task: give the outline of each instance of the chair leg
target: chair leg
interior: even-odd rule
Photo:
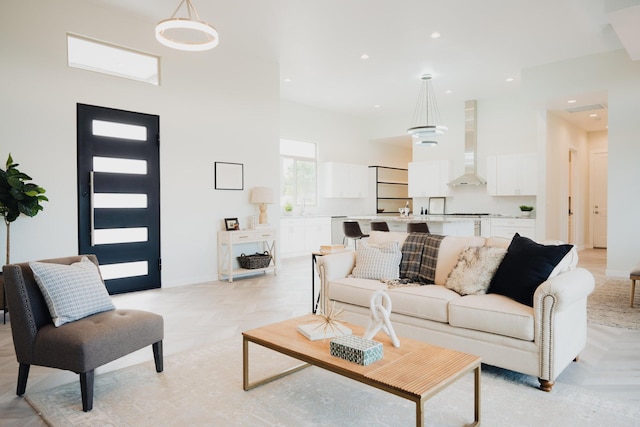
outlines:
[[[154,356],[154,360],[157,372],[163,372],[163,348],[162,341],[158,341],[152,345],[153,352]]]
[[[18,380],[16,394],[21,397],[26,391],[26,386],[30,368],[30,364],[20,363],[19,366]]]
[[[82,399],[82,406],[84,412],[88,412],[92,410],[93,404],[94,378],[94,370],[91,371],[80,373],[80,383]]]

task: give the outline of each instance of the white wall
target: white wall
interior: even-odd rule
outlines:
[[[525,70],[522,74],[522,82],[527,98],[537,105],[544,104],[545,100],[551,100],[604,90],[608,91],[609,124],[608,129],[609,170],[608,185],[608,228],[607,275],[627,277],[631,268],[637,263],[640,252],[640,229],[637,225],[637,212],[640,208],[640,199],[634,196],[633,188],[640,182],[640,169],[636,164],[640,154],[640,123],[637,112],[640,111],[640,61],[630,61],[627,53],[623,50],[588,56]]]
[[[282,138],[316,143],[318,147],[318,163],[331,162],[349,163],[367,166],[377,165],[406,168],[411,158],[411,147],[379,141],[374,141],[369,138],[370,130],[366,121],[352,116],[346,116],[284,100],[281,101],[280,132]],[[372,199],[375,195],[371,193],[367,199],[346,199],[324,198],[320,189],[317,208],[307,208],[307,213],[334,215],[368,215],[375,214],[375,205]],[[322,176],[322,168],[319,168],[318,180],[320,184],[328,177]]]
[[[223,217],[238,217],[243,226],[256,209],[248,202],[250,187],[262,185],[278,188],[279,116],[279,65],[228,50],[223,44],[209,52],[191,53],[174,51],[156,43],[153,34],[153,23],[78,0],[44,1],[25,0],[3,4],[0,16],[0,49],[2,53],[0,118],[0,154],[3,164],[9,151],[23,171],[31,175],[34,181],[45,188],[50,201],[36,218],[22,217],[12,224],[11,262],[77,254],[76,102],[159,115],[161,134],[161,249],[163,261],[163,287],[216,279],[216,233],[223,228]],[[67,31],[162,56],[161,86],[156,86],[66,67],[66,35]],[[244,163],[244,191],[214,191],[213,170],[215,161]]]

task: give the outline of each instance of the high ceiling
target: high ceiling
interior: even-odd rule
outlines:
[[[619,27],[613,28],[605,8],[612,0],[457,0],[453,1],[411,0],[192,0],[201,18],[216,27],[220,35],[220,44],[215,50],[193,55],[216,55],[216,49],[237,49],[280,63],[281,98],[325,109],[367,118],[406,115],[409,119],[413,111],[423,73],[431,73],[439,105],[448,102],[497,96],[519,90],[521,69],[563,60],[630,47],[618,38]],[[125,10],[153,23],[170,17],[181,0],[90,0],[94,3]],[[566,105],[567,100],[549,100],[549,107],[590,131],[606,128],[606,108],[599,110],[599,121],[585,114],[565,112],[565,108],[589,104],[606,104],[606,93],[579,94],[576,104]],[[441,33],[439,38],[431,38],[433,32]],[[640,28],[640,13],[635,21]]]

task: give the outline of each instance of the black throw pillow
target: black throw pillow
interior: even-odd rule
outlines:
[[[533,303],[533,296],[537,287],[547,279],[555,267],[574,246],[568,244],[560,245],[542,245],[516,233],[511,242],[503,259],[491,281],[488,292],[500,294],[532,307]]]

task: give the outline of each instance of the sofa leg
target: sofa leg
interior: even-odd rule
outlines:
[[[17,386],[16,395],[21,396],[26,392],[26,386],[30,368],[30,364],[20,363],[19,365],[19,369]]]
[[[154,360],[157,373],[162,372],[163,372],[163,348],[162,341],[158,341],[152,345],[153,352],[154,356]]]
[[[80,382],[82,401],[83,412],[88,412],[92,410],[93,402],[94,380],[94,370],[91,371],[80,373]]]
[[[545,380],[540,378],[538,378],[540,385],[540,389],[546,392],[550,392],[552,389],[555,383],[554,381]]]

